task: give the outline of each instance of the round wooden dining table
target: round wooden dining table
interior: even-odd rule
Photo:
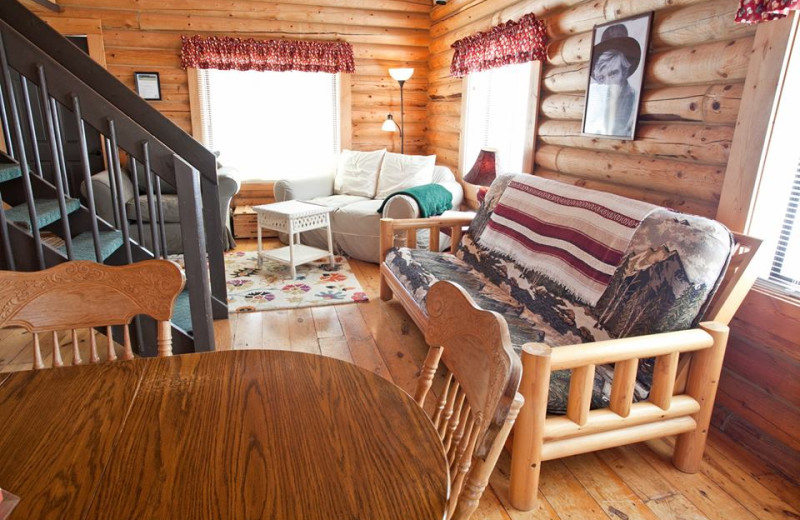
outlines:
[[[0,486],[22,498],[10,518],[135,519],[444,519],[449,490],[447,465],[441,443],[431,422],[409,395],[385,379],[346,362],[316,355],[284,351],[248,350],[196,354],[5,374],[0,374]]]

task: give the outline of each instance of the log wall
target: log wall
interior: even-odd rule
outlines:
[[[350,76],[352,107],[352,147],[356,149],[400,148],[399,136],[379,130],[382,122],[391,111],[399,121],[399,87],[387,72],[390,67],[414,67],[417,71],[405,85],[406,152],[424,153],[427,94],[430,0],[289,0],[282,2],[263,0],[236,1],[218,0],[59,0],[64,12],[57,15],[26,0],[25,5],[41,16],[100,20],[102,28],[108,69],[129,87],[134,88],[134,71],[159,71],[163,100],[151,103],[186,131],[191,131],[191,121],[187,73],[179,67],[180,36],[184,34],[221,35],[267,39],[280,38],[329,40],[340,39],[354,46],[356,72]]]
[[[545,20],[549,32],[548,60],[543,67],[535,162],[537,175],[612,192],[706,216],[715,216],[753,43],[754,27],[733,23],[737,0],[609,0],[605,2],[570,0],[451,0],[447,5],[432,9],[428,120],[429,153],[436,153],[442,162],[462,172],[471,165],[458,165],[462,80],[449,77],[449,66],[453,53],[450,45],[460,38],[532,11]],[[593,25],[650,11],[655,12],[646,64],[645,81],[635,141],[623,141],[580,136]]]

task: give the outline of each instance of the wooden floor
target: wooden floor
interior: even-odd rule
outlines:
[[[758,458],[735,445],[718,431],[713,429],[701,472],[691,476],[677,470],[670,464],[671,440],[661,440],[547,462],[543,465],[538,509],[525,513],[514,510],[507,503],[509,456],[503,455],[474,519],[578,519],[609,518],[617,520],[640,519],[800,519],[800,488],[783,479]],[[397,302],[380,302],[378,266],[352,260],[350,265],[370,298],[370,302],[291,310],[232,314],[229,320],[216,322],[217,347],[239,349],[258,348],[298,350],[344,359],[379,374],[408,391],[412,389],[427,348],[420,333]],[[0,371],[30,369],[30,352],[21,347],[21,334],[0,336]],[[254,243],[240,243],[240,249],[254,249]]]

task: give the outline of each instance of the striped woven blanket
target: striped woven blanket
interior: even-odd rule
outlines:
[[[523,269],[529,269],[547,276],[564,287],[587,305],[594,306],[602,295],[620,263],[638,225],[656,206],[610,194],[523,174],[516,176],[501,196],[484,231],[477,240],[481,246],[510,257]]]

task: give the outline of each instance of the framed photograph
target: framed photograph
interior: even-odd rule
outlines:
[[[145,100],[161,100],[160,79],[158,72],[135,72],[135,83],[138,94]]]
[[[593,32],[589,75],[582,126],[582,134],[626,140],[632,140],[634,136],[644,75],[644,64],[647,53],[653,12],[651,12],[595,26]]]

